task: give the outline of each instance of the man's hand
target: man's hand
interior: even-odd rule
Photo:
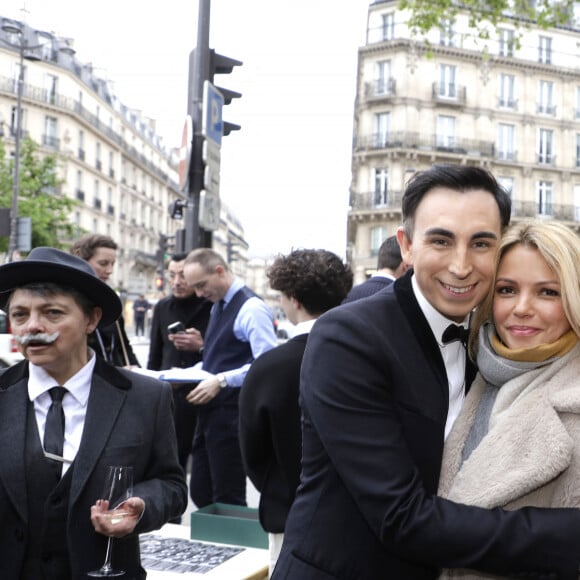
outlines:
[[[189,328],[184,332],[168,334],[168,338],[174,345],[177,350],[197,352],[203,347],[204,342],[201,334],[196,328]]]
[[[221,389],[218,378],[214,376],[200,382],[196,388],[195,388],[187,394],[186,399],[189,403],[196,405],[207,404],[217,396]]]
[[[133,497],[128,499],[113,510],[108,511],[109,503],[107,500],[98,500],[91,508],[91,521],[96,532],[100,533],[106,536],[120,538],[132,533],[142,514],[145,508],[145,503],[140,497]]]

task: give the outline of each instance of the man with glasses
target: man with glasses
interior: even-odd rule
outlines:
[[[187,287],[183,273],[184,263],[187,253],[179,253],[171,256],[167,269],[166,277],[171,289],[171,294],[158,302],[154,307],[151,326],[150,347],[147,368],[151,370],[164,370],[177,367],[182,368],[192,367],[202,359],[201,349],[210,314],[211,302],[197,296],[192,288]],[[197,415],[196,407],[188,403],[184,397],[194,388],[194,383],[173,383],[174,415],[180,464],[186,472],[191,450]],[[170,333],[169,326],[181,321],[184,331]]]
[[[246,477],[242,462],[238,434],[238,401],[240,389],[252,361],[265,352],[277,346],[271,310],[268,306],[236,277],[219,253],[207,248],[199,248],[191,252],[185,260],[184,273],[187,284],[194,290],[198,297],[205,298],[213,303],[210,320],[204,340],[202,370],[211,374],[187,395],[187,400],[198,409],[198,419],[193,443],[192,458],[192,475],[190,483],[191,498],[198,508],[217,502],[238,505],[246,505]]]

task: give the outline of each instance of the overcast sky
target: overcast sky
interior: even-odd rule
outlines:
[[[231,75],[216,76],[216,84],[244,93],[241,99],[224,108],[223,119],[243,126],[222,141],[220,194],[242,222],[252,255],[263,256],[287,252],[294,248],[325,248],[344,256],[346,243],[346,218],[351,171],[351,150],[356,79],[357,49],[364,44],[368,0],[211,0],[210,48],[245,63]],[[22,19],[20,10],[25,3],[29,25],[74,39],[78,58],[83,62],[92,62],[97,74],[112,81],[121,102],[157,120],[157,129],[168,146],[179,146],[187,109],[188,57],[196,43],[198,0],[166,0],[157,4],[131,0],[102,0],[90,6],[78,0],[2,0],[0,15]]]

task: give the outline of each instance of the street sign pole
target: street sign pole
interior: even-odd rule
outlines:
[[[199,218],[200,226],[209,231],[215,231],[219,226],[221,204],[219,195],[220,177],[221,145],[223,134],[223,123],[222,114],[224,103],[224,98],[220,91],[211,83],[207,79],[204,83],[203,116],[202,133],[204,137],[202,156],[205,166],[203,188],[201,192]]]
[[[204,80],[208,78],[210,61],[209,42],[210,18],[210,0],[198,0],[197,39],[196,49],[190,53],[190,68],[191,76],[189,80],[188,113],[192,120],[193,130],[192,155],[189,172],[188,187],[188,203],[184,211],[185,231],[184,247],[186,252],[198,247],[211,247],[211,232],[204,232],[199,224],[200,195],[203,188],[203,172],[202,149],[204,139],[201,130],[203,119],[203,100]]]

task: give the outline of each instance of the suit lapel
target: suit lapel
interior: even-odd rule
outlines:
[[[0,464],[0,479],[21,518],[26,522],[27,514],[27,506],[25,464],[26,422],[28,401],[27,378],[21,378],[9,388],[0,388],[0,439],[3,443],[2,448],[2,460]]]
[[[438,380],[439,385],[448,400],[449,393],[448,382],[445,368],[440,349],[427,320],[424,315],[415,297],[411,283],[412,269],[406,273],[406,274],[395,281],[392,285],[399,304],[405,316],[408,320],[417,341],[424,353],[425,357]]]
[[[127,395],[127,389],[131,383],[113,367],[105,366],[98,359],[93,376],[81,443],[76,457],[71,486],[71,505],[75,502],[91,475],[109,439],[111,432],[116,424]]]

